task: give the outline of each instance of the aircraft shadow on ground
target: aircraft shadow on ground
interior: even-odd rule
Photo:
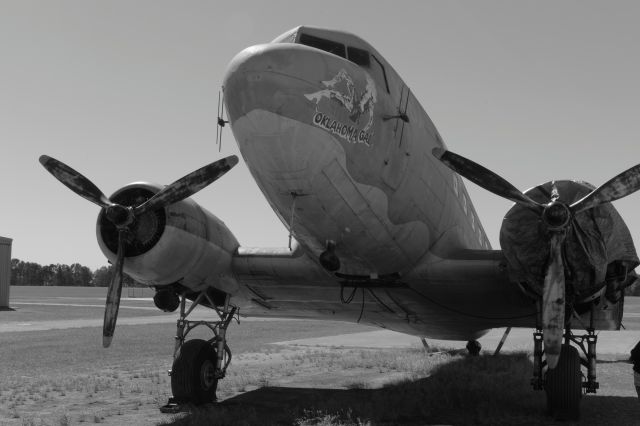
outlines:
[[[529,385],[532,369],[531,362],[526,354],[504,354],[506,355],[455,359],[434,369],[429,377],[405,381],[375,389],[331,389],[288,387],[265,387],[238,395],[221,402],[196,408],[168,425],[204,424],[214,421],[218,424],[295,424],[297,420],[319,418],[330,416],[345,423],[398,424],[412,425],[429,423],[456,424],[556,424],[553,420],[545,415],[546,399],[544,392],[534,392]],[[581,425],[599,425],[603,424],[634,425],[640,417],[640,404],[637,398],[591,395],[583,397]]]

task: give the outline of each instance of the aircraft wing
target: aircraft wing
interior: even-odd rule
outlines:
[[[233,264],[234,274],[240,285],[241,313],[254,316],[291,317],[355,321],[416,335],[452,339],[467,339],[481,334],[486,329],[505,326],[522,326],[530,327],[535,325],[535,304],[508,280],[504,258],[501,251],[465,250],[446,260],[430,255],[413,271],[405,277],[359,277],[337,276],[327,272],[297,247],[293,252],[286,249],[252,249],[240,248],[234,257]]]
[[[285,249],[262,249],[240,248],[234,257],[233,268],[241,290],[236,300],[240,305],[242,314],[250,316],[285,317],[353,321],[415,335],[443,339],[465,340],[478,337],[488,329],[502,327],[536,327],[536,302],[527,296],[520,286],[510,280],[503,251],[497,250],[461,250],[443,259],[430,253],[413,271],[403,277],[385,277],[381,278],[336,276],[324,270],[298,247],[292,251]],[[610,303],[603,298],[602,307],[597,311],[595,328],[607,330],[619,328],[623,303]],[[589,322],[586,315],[575,317],[576,328],[586,328]]]

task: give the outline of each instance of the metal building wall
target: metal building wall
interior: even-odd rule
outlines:
[[[10,281],[11,275],[11,249],[12,239],[3,237],[0,237],[0,308],[9,308]]]

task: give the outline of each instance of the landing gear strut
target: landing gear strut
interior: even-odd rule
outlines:
[[[542,329],[538,327],[533,335],[534,339],[533,377],[531,381],[534,390],[545,390],[547,395],[547,405],[548,413],[560,420],[577,420],[579,416],[582,393],[595,393],[600,386],[596,379],[596,349],[597,337],[592,326],[586,329],[587,334],[575,335],[567,325],[564,335],[565,342],[562,346],[559,360],[555,369],[545,369],[547,364],[543,357],[543,334]],[[581,365],[587,369],[586,381],[582,374]],[[575,346],[581,349],[584,356],[583,359]],[[584,344],[585,340],[587,344],[586,349]]]
[[[169,399],[168,404],[161,408],[161,411],[170,413],[179,411],[181,404],[192,403],[197,405],[214,401],[218,380],[224,378],[232,357],[231,352],[226,342],[226,331],[238,308],[229,303],[230,296],[227,295],[223,306],[216,306],[206,292],[201,292],[190,306],[186,309],[186,298],[183,293],[180,297],[180,316],[177,322],[173,366],[170,372],[173,397]],[[192,321],[186,319],[202,301],[208,302],[209,307],[212,307],[219,317],[219,321],[206,321],[202,320]],[[188,334],[195,328],[202,325],[208,327],[214,335],[210,340],[194,339],[185,341]]]

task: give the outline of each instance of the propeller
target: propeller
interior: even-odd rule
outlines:
[[[561,251],[564,239],[564,235],[559,233],[552,234],[550,243],[551,249],[551,259],[545,277],[544,282],[542,304],[542,319],[544,348],[548,365],[550,369],[554,369],[558,362],[561,350],[564,328],[565,306],[565,283],[564,268]]]
[[[125,248],[126,228],[120,228],[118,231],[118,243],[117,256],[112,279],[109,285],[107,294],[103,324],[103,347],[108,348],[111,343],[115,329],[121,296],[122,289],[124,256]]]
[[[483,188],[497,195],[510,200],[532,211],[540,216],[550,234],[550,256],[544,280],[542,308],[542,320],[545,350],[549,369],[556,368],[561,348],[564,327],[565,307],[565,280],[562,250],[567,230],[574,218],[575,214],[627,196],[640,189],[640,164],[633,167],[619,174],[569,206],[561,201],[555,183],[552,183],[551,201],[547,204],[541,204],[533,200],[497,174],[474,162],[457,154],[438,147],[432,150],[432,154],[452,170]]]
[[[214,162],[186,175],[167,186],[140,205],[132,207],[114,203],[94,184],[87,178],[80,173],[60,161],[43,154],[39,159],[44,168],[63,184],[77,194],[104,209],[105,216],[118,228],[118,246],[114,273],[108,289],[105,310],[103,330],[103,344],[105,348],[110,346],[114,333],[120,302],[123,280],[123,269],[127,237],[129,232],[129,227],[135,220],[146,212],[163,208],[189,197],[215,181],[223,175],[238,163],[238,157],[233,155]]]
[[[632,194],[640,189],[640,163],[619,174],[571,205],[571,208],[574,213],[590,209],[604,203],[614,201]]]
[[[497,195],[527,207],[535,211],[540,213],[544,207],[524,194],[503,178],[495,173],[476,163],[452,152],[439,148],[433,148],[432,154],[451,169],[485,189]]]
[[[40,163],[58,180],[74,192],[89,201],[101,207],[108,207],[113,205],[107,197],[89,179],[70,167],[54,158],[42,154],[39,159]]]

